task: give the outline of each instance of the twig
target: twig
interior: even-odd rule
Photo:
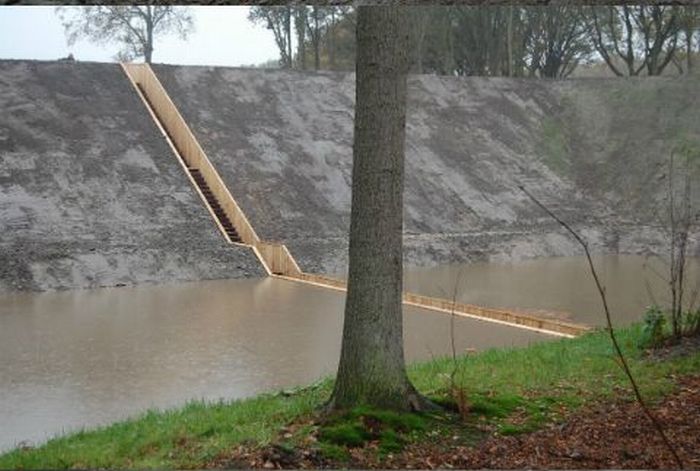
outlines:
[[[679,456],[666,435],[661,425],[651,412],[642,397],[640,391],[619,344],[615,334],[604,288],[595,269],[587,243],[574,229],[556,215],[530,193],[522,185],[518,185],[519,189],[525,193],[533,202],[568,231],[581,246],[585,253],[592,276],[594,280],[602,302],[606,318],[608,332],[616,353],[620,361],[620,364],[632,387],[636,398],[643,410],[645,414],[653,424],[669,451],[672,455],[679,469],[683,469],[683,464]]]
[[[453,397],[457,404],[457,408],[462,419],[466,419],[468,413],[468,409],[466,397],[463,387],[456,386],[455,377],[459,368],[458,364],[454,331],[454,326],[456,314],[455,312],[456,300],[458,291],[462,276],[462,269],[460,269],[455,280],[452,296],[450,323],[450,331],[451,349],[453,365],[453,369],[450,375],[450,386]]]
[[[456,375],[457,369],[456,349],[454,331],[454,321],[456,316],[455,312],[456,300],[458,289],[458,287],[461,281],[462,269],[460,268],[454,283],[452,298],[451,309],[450,329],[451,345],[451,350],[453,362],[453,370],[451,376],[451,380],[454,386],[454,376]]]
[[[652,305],[657,306],[658,306],[658,303],[651,287],[649,283],[649,280],[645,277],[644,281],[647,294]]]

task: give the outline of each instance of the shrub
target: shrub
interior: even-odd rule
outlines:
[[[662,344],[666,336],[665,329],[667,322],[666,317],[660,307],[656,305],[653,305],[648,307],[645,313],[643,323],[643,333],[640,342],[640,346],[643,348],[652,348],[657,347]]]
[[[700,334],[700,307],[696,311],[687,311],[684,316],[683,322],[684,332],[688,335],[696,335]]]

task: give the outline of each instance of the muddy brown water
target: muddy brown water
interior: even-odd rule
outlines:
[[[149,408],[166,408],[181,405],[191,399],[219,400],[246,397],[259,392],[304,384],[335,372],[339,355],[344,293],[287,281],[268,279],[229,280],[43,293],[26,293],[0,297],[0,451],[26,441],[34,445],[62,432],[98,425],[137,415]],[[408,362],[449,353],[449,315],[405,308],[405,345]],[[459,349],[519,345],[552,338],[542,334],[470,319],[457,319],[456,338]]]
[[[421,294],[452,299],[454,292],[458,301],[493,307],[513,309],[540,315],[560,318],[593,326],[605,325],[604,311],[585,257],[555,257],[551,258],[507,263],[480,263],[451,265],[429,268],[407,270],[404,279],[404,289]],[[668,277],[668,265],[658,258],[629,255],[593,256],[594,264],[606,291],[614,325],[625,325],[642,319],[646,307],[654,303],[668,303],[668,285],[661,277]],[[691,292],[700,288],[700,258],[691,258],[688,263],[686,300],[690,298]]]
[[[305,384],[334,372],[339,354],[344,293],[270,278],[262,279],[209,281],[177,284],[7,295],[0,298],[0,451],[25,441],[34,445],[62,432],[104,424],[143,413],[146,409],[176,407],[191,399],[214,400],[240,398],[264,391]],[[569,311],[573,320],[593,324],[603,323],[598,299],[581,256],[512,263],[486,263],[411,270],[405,276],[406,289],[429,295],[451,297],[459,272],[458,300],[497,307]],[[661,282],[651,274],[643,257],[596,257],[617,321],[624,324],[640,318],[644,307],[649,303],[645,279],[661,299]],[[408,362],[449,354],[449,315],[405,307],[405,346]],[[551,339],[548,335],[461,317],[456,322],[457,349],[520,345]],[[698,264],[694,260],[692,271],[697,276]]]

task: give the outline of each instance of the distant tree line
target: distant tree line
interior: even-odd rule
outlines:
[[[492,5],[474,6],[421,6],[409,7],[411,70],[415,73],[458,75],[566,78],[581,64],[603,63],[617,76],[661,75],[667,67],[672,67],[681,75],[693,69],[693,59],[700,49],[700,7],[652,4],[609,6],[584,6],[563,3],[549,6]],[[311,69],[354,70],[356,9],[349,6],[318,6],[288,5],[284,6],[253,6],[248,19],[269,29],[273,34],[280,53],[279,67],[303,70]]]

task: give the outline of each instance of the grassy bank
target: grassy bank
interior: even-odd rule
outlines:
[[[54,439],[37,448],[16,449],[0,456],[0,468],[153,468],[157,467],[194,468],[203,466],[240,444],[248,446],[262,445],[278,438],[283,427],[311,415],[329,397],[331,382],[326,380],[304,389],[286,393],[268,394],[241,401],[214,403],[193,402],[179,409],[163,411],[149,411],[141,417],[91,431],[85,431]],[[470,406],[470,414],[465,425],[471,431],[488,429],[489,433],[514,434],[532,430],[586,403],[621,395],[631,397],[625,378],[616,363],[606,333],[596,332],[576,339],[545,342],[518,349],[495,349],[459,358],[456,382],[465,388]],[[700,373],[700,352],[660,360],[647,358],[637,346],[641,333],[639,326],[620,331],[620,338],[644,394],[650,398],[658,397],[674,388],[673,375]],[[447,397],[450,377],[454,367],[452,359],[437,359],[430,362],[413,365],[408,373],[420,391],[436,399]],[[421,433],[428,434],[432,426],[429,421]],[[294,437],[290,437],[289,446],[294,446]]]

